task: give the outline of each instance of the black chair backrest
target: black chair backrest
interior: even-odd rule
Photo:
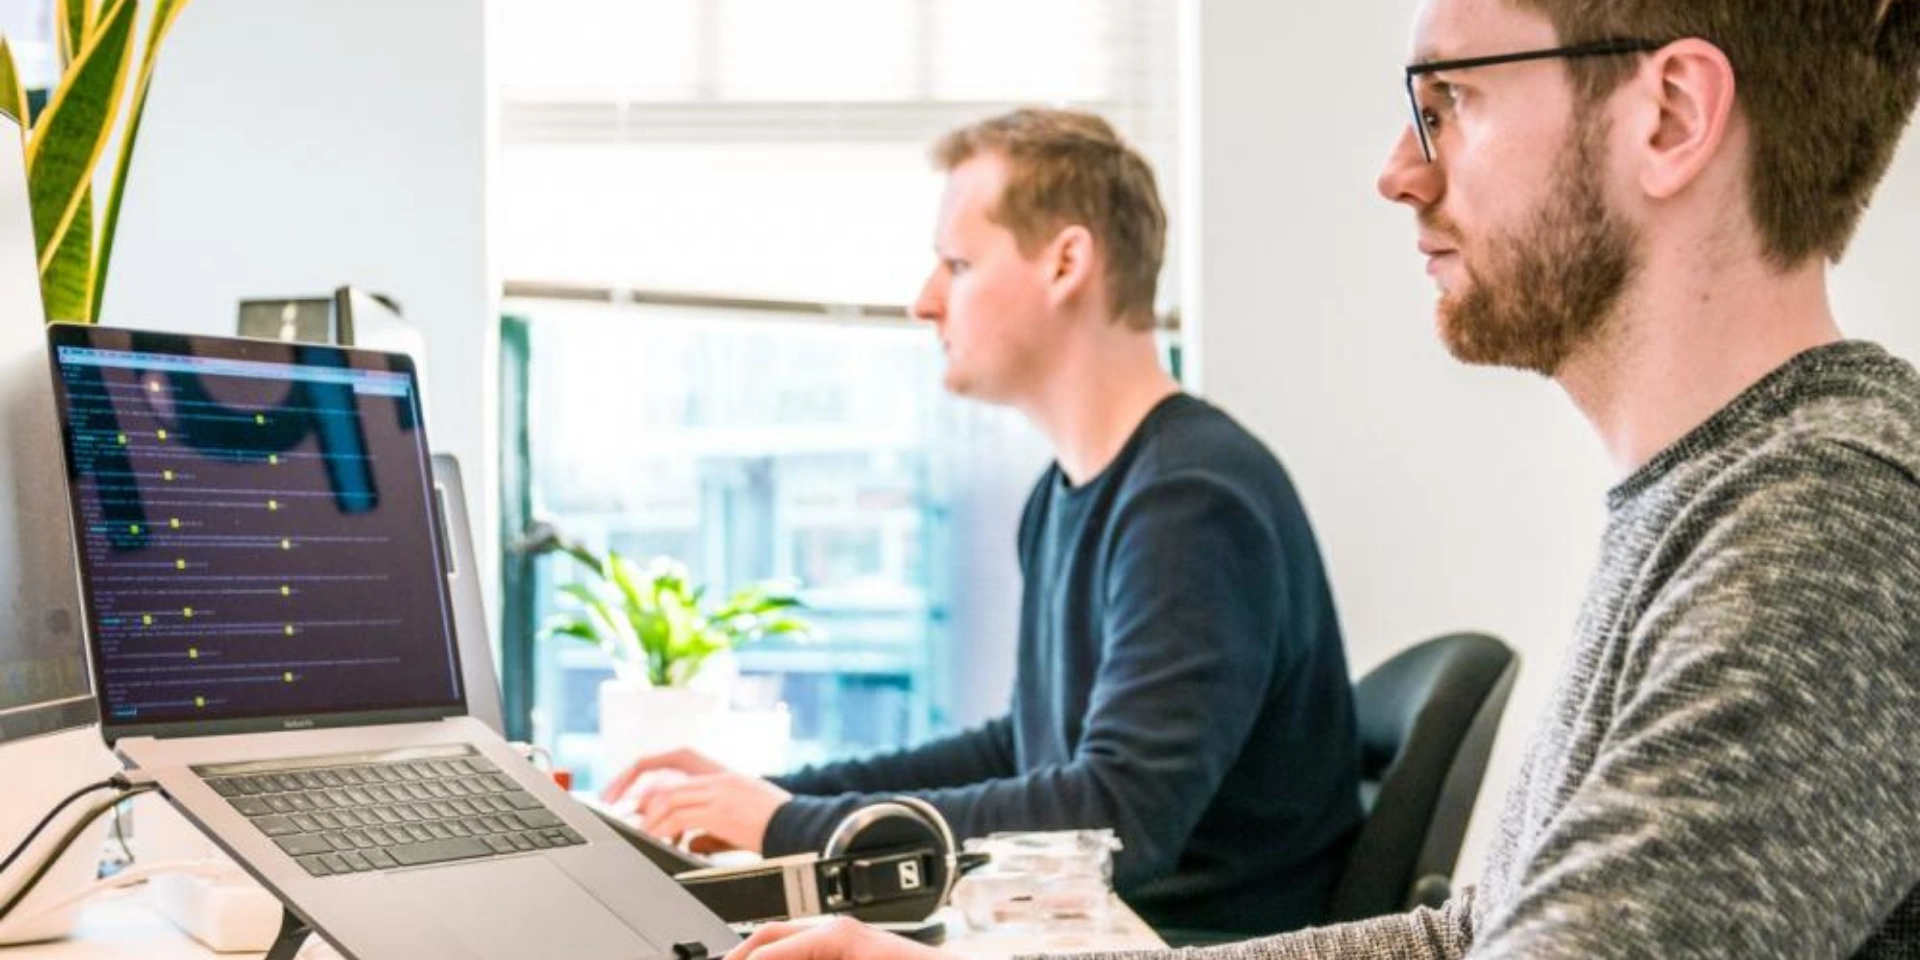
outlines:
[[[1434,638],[1396,655],[1361,678],[1354,691],[1362,753],[1362,792],[1367,812],[1329,906],[1328,920],[1338,922],[1398,912],[1420,905],[1437,906],[1451,893],[1449,883],[1502,713],[1517,672],[1518,658],[1508,646],[1487,634],[1463,633]]]

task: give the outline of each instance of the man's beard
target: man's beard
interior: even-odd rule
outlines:
[[[1438,307],[1441,337],[1451,353],[1462,362],[1513,367],[1554,376],[1570,356],[1602,334],[1628,284],[1640,266],[1637,231],[1607,207],[1599,180],[1606,122],[1575,117],[1576,129],[1555,165],[1552,191],[1518,231],[1489,240],[1482,269],[1466,268],[1470,283],[1464,291],[1443,295]],[[1458,241],[1464,239],[1455,226],[1437,213],[1422,212],[1427,228]]]

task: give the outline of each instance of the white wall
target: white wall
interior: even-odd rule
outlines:
[[[1187,210],[1184,313],[1199,387],[1269,441],[1293,473],[1317,526],[1329,564],[1356,674],[1419,639],[1461,627],[1489,630],[1521,650],[1524,664],[1460,867],[1462,877],[1476,877],[1499,802],[1517,767],[1521,745],[1561,664],[1604,519],[1603,491],[1616,479],[1586,425],[1556,386],[1533,375],[1462,367],[1450,359],[1432,333],[1433,291],[1414,246],[1413,215],[1375,195],[1374,175],[1408,118],[1400,80],[1414,2],[1278,4],[1260,0],[1183,0],[1183,208]],[[1848,332],[1881,340],[1908,357],[1920,355],[1920,276],[1913,254],[1920,240],[1920,135],[1913,136],[1835,282],[1837,307]]]
[[[206,333],[233,333],[239,298],[327,295],[339,284],[352,283],[396,297],[427,339],[427,405],[432,443],[462,460],[483,564],[497,566],[496,290],[486,249],[486,172],[493,148],[483,49],[485,4],[474,0],[192,0],[169,37],[151,93],[121,219],[102,321],[110,324]],[[497,580],[491,569],[484,580],[490,595]]]

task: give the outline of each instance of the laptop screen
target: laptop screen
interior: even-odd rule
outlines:
[[[415,719],[461,712],[460,675],[432,510],[430,477],[415,371],[404,356],[319,346],[56,325],[49,332],[96,687],[107,737],[214,733]]]

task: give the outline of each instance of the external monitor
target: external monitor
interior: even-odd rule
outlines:
[[[14,847],[63,796],[120,770],[99,736],[84,656],[75,558],[66,512],[59,439],[44,344],[44,322],[18,121],[0,111],[0,784],[0,856]],[[63,936],[70,924],[74,896],[94,879],[107,825],[102,819],[0,924],[0,945]],[[9,900],[41,860],[50,839],[59,837],[72,822],[70,817],[51,825],[34,849],[0,877],[0,905]]]

